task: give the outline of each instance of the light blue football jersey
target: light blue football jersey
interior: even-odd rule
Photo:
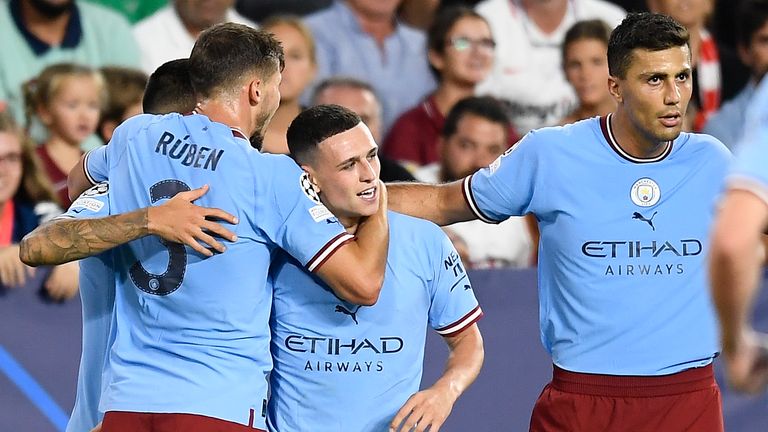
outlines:
[[[177,193],[208,184],[212,189],[195,204],[222,209],[239,217],[239,224],[230,227],[238,236],[237,242],[227,244],[227,251],[207,259],[182,245],[163,242],[158,237],[147,237],[115,250],[117,335],[109,360],[114,375],[102,398],[102,410],[196,414],[261,428],[265,427],[268,372],[271,368],[268,321],[271,307],[271,287],[266,283],[270,260],[278,248],[284,248],[310,270],[315,270],[338,247],[352,238],[318,200],[299,167],[288,156],[264,155],[255,150],[241,133],[201,115],[134,116],[118,128],[110,144],[87,154],[86,174],[94,180],[111,179],[110,206],[116,214],[159,203]]]
[[[729,186],[749,190],[768,203],[768,80],[762,80],[757,88],[747,111],[744,128],[745,132],[741,141],[728,181]]]
[[[109,380],[110,373],[107,361],[108,352],[114,340],[115,334],[113,320],[115,289],[112,253],[109,251],[80,261],[79,289],[82,306],[82,350],[78,374],[76,399],[66,432],[89,432],[102,420],[104,412],[99,410],[99,400],[105,386]],[[109,216],[110,207],[108,198],[109,186],[106,182],[92,187],[73,202],[66,213],[58,218],[93,218]]]
[[[356,306],[342,301],[321,281],[284,253],[275,260],[270,271],[274,289],[274,300],[271,320],[274,369],[271,375],[272,394],[269,404],[269,426],[272,431],[326,431],[343,432],[388,431],[389,424],[407,399],[420,388],[427,325],[446,337],[456,335],[483,316],[457,253],[444,233],[432,223],[389,211],[390,242],[384,283],[377,303],[372,306]]]
[[[464,180],[464,190],[469,204],[479,218],[491,222],[531,212],[537,217],[541,234],[538,271],[541,339],[556,365],[569,371],[617,375],[662,375],[709,364],[718,351],[715,316],[707,284],[706,258],[709,247],[708,234],[731,154],[722,143],[706,135],[683,133],[654,159],[638,159],[626,154],[614,141],[609,116],[531,132],[495,162]]]

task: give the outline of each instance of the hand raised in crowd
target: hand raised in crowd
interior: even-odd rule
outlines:
[[[79,265],[76,261],[54,266],[50,275],[44,284],[44,288],[51,299],[58,301],[64,301],[70,299],[77,293],[79,286]]]
[[[195,205],[193,202],[209,192],[209,186],[205,185],[194,190],[178,193],[165,204],[148,208],[147,225],[151,234],[158,235],[166,240],[187,245],[196,251],[206,256],[213,256],[211,249],[222,254],[227,248],[217,238],[236,241],[237,237],[234,233],[223,226],[219,221],[234,224],[238,223],[237,217],[217,208],[209,208]]]
[[[22,263],[19,257],[19,244],[13,244],[9,246],[0,248],[0,283],[7,288],[20,286],[24,284],[28,278],[34,274],[34,269]]]
[[[760,393],[768,387],[768,334],[759,333],[751,331],[746,333],[742,342],[732,350],[724,350],[725,365],[728,382],[734,389],[747,393],[756,394]]]

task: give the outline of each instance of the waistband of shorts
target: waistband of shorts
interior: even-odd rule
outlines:
[[[716,386],[712,363],[706,366],[688,369],[674,374],[659,376],[625,376],[592,374],[572,372],[554,366],[553,372],[552,387],[560,391],[598,396],[619,397],[645,397],[666,396],[693,392],[710,388]]]

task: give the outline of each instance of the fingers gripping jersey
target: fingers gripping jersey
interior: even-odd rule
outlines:
[[[270,273],[274,287],[273,313],[271,319],[272,345],[275,367],[271,375],[272,395],[269,404],[270,429],[274,431],[327,431],[342,432],[385,431],[396,413],[409,397],[418,390],[421,377],[427,325],[443,336],[453,336],[470,326],[482,315],[458,254],[442,231],[427,221],[389,212],[390,242],[384,283],[377,303],[370,307],[353,305],[339,300],[326,285],[283,253],[274,261]]]
[[[591,119],[563,127],[544,129],[532,132],[492,164],[464,181],[468,202],[479,218],[494,222],[530,212],[537,217],[541,234],[539,257],[540,325],[542,341],[558,366],[569,371],[621,375],[662,375],[709,363],[718,350],[713,309],[707,286],[706,257],[708,249],[708,232],[713,218],[714,206],[730,156],[726,148],[712,136],[683,133],[656,158],[649,160],[636,159],[623,152],[614,141],[609,118]]]
[[[82,334],[82,350],[78,375],[76,400],[67,427],[67,432],[91,431],[102,419],[104,412],[99,410],[99,401],[104,388],[109,381],[111,372],[107,360],[107,354],[114,341],[115,335],[114,314],[115,284],[112,253],[108,251],[96,256],[80,260],[79,290],[82,306],[83,329]],[[110,216],[109,196],[109,184],[105,182],[97,184],[82,194],[60,218],[73,218],[84,219]]]
[[[117,337],[110,359],[115,374],[103,398],[104,410],[186,413],[197,414],[263,428],[267,391],[266,375],[271,368],[268,323],[272,289],[266,282],[270,258],[280,247],[313,269],[351,237],[323,206],[311,200],[309,193],[301,188],[301,170],[289,157],[259,154],[241,133],[204,116],[171,114],[164,116],[137,116],[118,127],[111,143],[88,154],[85,169],[92,180],[112,179],[110,201],[113,212],[123,212],[164,202],[178,193],[208,184],[211,190],[195,204],[220,208],[239,217],[239,224],[227,227],[238,235],[238,241],[227,244],[227,252],[206,259],[189,248],[147,237],[116,249],[117,293],[116,299]]]

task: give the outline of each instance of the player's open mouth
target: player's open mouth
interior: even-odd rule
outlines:
[[[357,196],[359,196],[363,198],[363,199],[370,200],[376,197],[376,187],[371,187],[357,194]]]

